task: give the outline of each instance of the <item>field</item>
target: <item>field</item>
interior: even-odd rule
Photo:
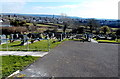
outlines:
[[[40,24],[35,25],[38,26],[49,27],[51,25]]]
[[[33,23],[26,23],[27,25],[32,26],[33,26]]]
[[[120,39],[112,40],[96,40],[96,38],[93,39],[97,41],[97,42],[101,42],[102,44],[102,42],[109,43],[120,43]]]
[[[114,31],[115,31],[119,29],[120,28],[110,28]]]
[[[0,56],[0,59],[2,57],[2,77],[6,77],[13,73],[14,72],[18,70],[21,70],[28,65],[32,63],[40,57],[25,56],[9,56],[11,55],[7,56]]]

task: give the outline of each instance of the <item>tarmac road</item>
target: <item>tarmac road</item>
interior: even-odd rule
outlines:
[[[116,44],[106,44],[96,43],[86,42],[70,41],[66,41],[64,42],[55,48],[51,50],[49,54],[44,57],[39,59],[34,63],[20,73],[26,74],[27,77],[117,77],[118,75],[118,45]]]

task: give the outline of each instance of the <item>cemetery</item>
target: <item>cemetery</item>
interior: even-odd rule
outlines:
[[[93,39],[99,42],[100,43],[120,43],[119,37],[118,40],[116,36],[117,35],[113,35],[107,34],[109,35],[99,34],[97,35],[88,33],[82,34],[75,34],[67,33],[69,34],[59,33],[48,33],[50,34],[46,33],[42,34],[43,33],[30,33],[26,34],[18,34],[2,35],[0,36],[1,40],[0,38],[1,49],[0,50],[7,51],[5,50],[10,51],[15,51],[13,50],[22,51],[47,51],[52,48],[54,47],[54,45],[58,44],[64,40],[66,39],[70,40],[86,42],[90,42],[91,40],[92,39]]]
[[[89,19],[72,19],[65,16],[62,16],[65,18],[59,18],[41,17],[23,16],[11,15],[10,18],[8,15],[4,15],[6,16],[3,16],[3,21],[10,21],[10,26],[7,27],[3,26],[0,29],[1,32],[2,30],[2,34],[0,36],[0,51],[32,51],[34,54],[34,51],[41,52],[39,51],[49,52],[50,50],[50,49],[54,48],[60,44],[64,41],[73,41],[82,42],[84,45],[84,42],[91,42],[91,40],[97,41],[99,45],[99,43],[120,43],[120,29],[118,28],[115,29],[115,28],[108,27],[106,24],[102,25],[103,24],[102,21],[103,20]],[[8,55],[10,56],[2,56],[3,60],[4,61],[2,65],[3,67],[2,69],[3,73],[3,77],[5,77],[9,75],[15,71],[19,69],[21,70],[22,69],[33,62],[38,59],[38,57],[26,56],[20,57],[22,56],[14,56]],[[108,21],[106,20],[106,22],[110,22]],[[103,21],[104,23],[104,20]],[[101,23],[101,24],[98,23]],[[70,31],[67,31],[68,30]],[[9,60],[6,60],[7,59]]]

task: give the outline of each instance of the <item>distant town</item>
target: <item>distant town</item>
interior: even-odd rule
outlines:
[[[65,15],[46,15],[42,14],[44,15],[40,14],[21,14],[7,13],[2,13],[1,15],[2,19],[0,19],[4,21],[2,22],[10,22],[10,20],[14,18],[14,20],[26,20],[26,22],[31,23],[51,23],[58,24],[56,23],[61,24],[63,23],[63,20],[60,18]],[[115,28],[118,28],[120,25],[119,20],[120,22],[120,20],[114,19],[96,19],[97,22],[100,23],[101,26],[105,26],[104,25]],[[93,19],[91,18],[84,18],[69,16],[65,16],[68,18],[70,18],[74,21],[78,21],[79,23],[86,24],[88,21],[88,19]]]

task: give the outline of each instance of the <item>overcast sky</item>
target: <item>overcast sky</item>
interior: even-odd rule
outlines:
[[[64,13],[68,15],[69,16],[76,16],[84,18],[99,18],[114,19],[118,19],[118,4],[119,0],[70,0],[72,1],[68,0],[59,0],[61,1],[57,0],[58,1],[54,0],[48,0],[44,1],[36,0],[19,0],[21,1],[15,0],[4,0],[0,1],[1,8],[0,11],[2,13],[19,13],[36,14],[48,14],[61,15],[59,14]]]

